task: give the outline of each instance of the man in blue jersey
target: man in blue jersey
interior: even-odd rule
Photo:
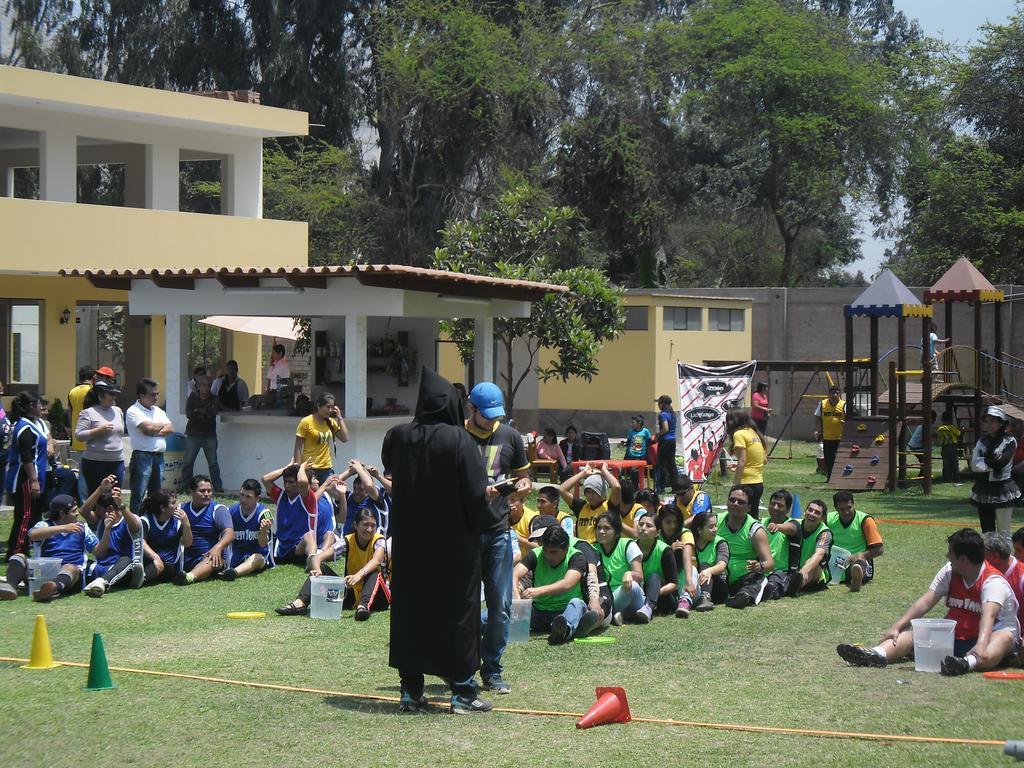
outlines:
[[[83,506],[83,515],[87,507],[89,512],[98,522],[97,533],[99,540],[93,554],[97,562],[91,572],[91,580],[84,590],[89,597],[102,597],[104,593],[116,586],[135,588],[140,588],[144,580],[143,559],[143,528],[140,519],[124,507],[121,500],[120,489],[115,486],[108,491],[92,494]]]
[[[364,464],[354,459],[349,461],[347,469],[337,477],[337,488],[344,491],[344,498],[346,515],[341,534],[343,536],[354,532],[354,524],[358,511],[364,508],[371,508],[380,525],[380,512],[379,508],[382,504],[380,491]],[[345,484],[349,477],[353,477],[352,491],[348,491]]]
[[[291,464],[263,475],[262,481],[268,495],[276,505],[276,539],[271,555],[275,564],[290,564],[307,565],[309,556],[315,555],[319,547],[329,546],[334,540],[326,541],[334,526],[333,515],[325,512],[327,505],[320,505],[307,462],[300,464]],[[275,482],[279,477],[282,481],[281,487]]]
[[[204,475],[194,475],[189,483],[192,499],[181,507],[186,514],[192,535],[192,545],[185,547],[183,571],[175,577],[174,583],[181,586],[202,581],[223,570],[231,555],[231,546],[234,536],[231,517],[226,506],[213,501],[213,487],[210,478]]]
[[[267,566],[269,558],[269,542],[273,520],[273,513],[258,501],[261,486],[257,480],[250,478],[242,483],[239,493],[239,501],[229,509],[234,535],[231,558],[228,568],[221,573],[221,578],[226,581],[233,581],[236,577],[259,573]]]
[[[161,581],[174,580],[182,571],[183,561],[182,548],[192,545],[192,535],[188,516],[178,505],[177,497],[172,491],[162,489],[148,494],[141,507],[142,519],[145,532],[144,555],[145,584],[153,584]]]
[[[78,514],[78,505],[72,497],[67,495],[57,495],[51,502],[46,518],[38,523],[29,531],[28,540],[33,546],[35,557],[61,558],[61,570],[55,579],[43,582],[32,595],[33,601],[44,602],[70,594],[75,586],[81,584],[86,564],[86,551],[93,551],[97,544],[97,539],[85,524],[77,520]],[[11,577],[10,568],[14,561],[9,565],[8,584]]]
[[[657,403],[659,407],[657,441],[658,445],[657,462],[655,470],[655,490],[659,491],[667,487],[671,487],[676,479],[677,472],[675,460],[676,454],[676,417],[672,404],[672,398],[667,395],[663,395],[658,398]]]

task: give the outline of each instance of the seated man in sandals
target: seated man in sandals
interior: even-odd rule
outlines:
[[[827,515],[827,524],[832,534],[832,544],[850,552],[847,568],[842,575],[840,581],[847,584],[852,592],[858,592],[862,585],[872,580],[874,572],[873,561],[883,553],[883,540],[873,519],[870,515],[855,509],[853,493],[844,490],[834,494],[833,499],[834,511]]]
[[[879,644],[873,648],[844,644],[837,646],[837,654],[853,666],[885,667],[889,662],[914,656],[914,646],[910,621],[924,616],[943,598],[948,609],[946,618],[956,621],[953,655],[945,657],[941,663],[940,673],[949,676],[960,675],[973,671],[988,671],[999,665],[1020,648],[1020,628],[1017,617],[1017,602],[1011,589],[1002,574],[985,560],[985,548],[982,536],[972,529],[965,527],[948,538],[947,564],[939,570],[928,590],[911,605],[902,616],[883,636]]]
[[[33,526],[28,533],[28,540],[33,545],[35,557],[61,558],[60,573],[52,580],[43,582],[31,596],[34,601],[45,602],[73,593],[81,585],[86,565],[86,552],[95,549],[98,539],[84,523],[78,520],[78,505],[72,497],[67,495],[57,495],[50,503],[47,518]],[[13,558],[9,563],[8,576],[9,583],[13,572],[17,572],[20,561]],[[12,586],[8,586],[5,595],[15,596]]]

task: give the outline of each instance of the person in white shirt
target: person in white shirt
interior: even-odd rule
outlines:
[[[283,344],[275,344],[272,348],[270,362],[267,369],[267,391],[276,391],[278,387],[278,380],[290,379],[290,367],[289,362],[286,357],[286,351]]]
[[[129,466],[130,500],[130,512],[136,514],[147,492],[158,490],[162,487],[162,476],[167,434],[173,433],[173,426],[164,411],[156,405],[159,395],[159,383],[152,379],[144,378],[138,381],[136,388],[138,400],[126,411],[125,417],[128,435],[131,443],[132,453]]]

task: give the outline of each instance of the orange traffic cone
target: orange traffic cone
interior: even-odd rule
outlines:
[[[631,715],[624,689],[620,687],[597,687],[596,691],[597,701],[576,724],[577,729],[584,729],[599,725],[614,723],[623,723],[631,721]]]
[[[60,665],[53,660],[53,658],[44,615],[40,614],[36,617],[29,664],[21,666],[26,669],[51,669]]]

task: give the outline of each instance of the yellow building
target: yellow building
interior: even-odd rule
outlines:
[[[589,383],[575,378],[565,382],[554,380],[537,383],[536,424],[541,427],[552,426],[561,434],[565,424],[573,423],[578,429],[622,435],[628,431],[630,416],[642,414],[653,431],[656,398],[665,393],[678,405],[679,395],[676,362],[680,361],[699,364],[712,360],[750,360],[752,352],[751,314],[753,301],[743,298],[724,298],[690,295],[682,291],[637,289],[627,291],[624,297],[626,312],[626,330],[616,339],[604,345],[598,360],[599,374]],[[522,427],[530,426],[532,415],[528,392],[517,404],[517,413],[522,401]]]
[[[0,369],[0,378],[9,394],[29,388],[63,400],[76,381],[78,367],[108,365],[128,387],[124,398],[134,399],[133,381],[144,375],[165,379],[165,326],[163,316],[130,316],[127,311],[128,292],[58,275],[60,269],[193,269],[207,267],[305,267],[308,254],[306,223],[262,220],[262,155],[264,138],[307,135],[307,114],[249,103],[254,94],[217,93],[214,97],[157,90],[0,65]],[[260,337],[213,330],[224,356],[239,359],[241,377],[259,392]],[[220,180],[220,193],[204,213],[182,210],[182,177],[200,166]],[[88,179],[101,180],[106,196],[90,200]]]

